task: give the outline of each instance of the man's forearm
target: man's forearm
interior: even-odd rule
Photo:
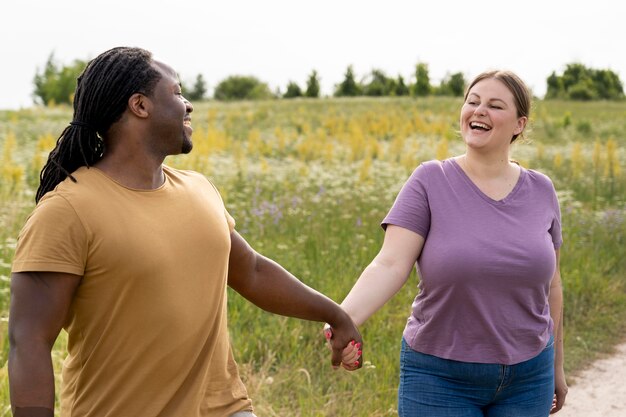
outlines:
[[[13,407],[13,417],[54,417],[54,410],[48,408],[40,407]]]
[[[52,417],[54,413],[54,376],[49,347],[45,346],[36,347],[36,343],[21,343],[29,348],[23,349],[13,346],[10,351],[8,368],[11,403],[13,412],[15,417]]]
[[[259,254],[251,248],[237,232],[232,232],[231,237],[231,249],[229,263],[228,285],[252,303],[268,312],[307,320],[325,322],[331,325],[333,329],[333,335],[330,341],[332,349],[331,362],[336,369],[341,363],[343,350],[351,340],[362,344],[362,338],[358,330],[349,316],[339,305],[329,298],[304,284],[277,263]]]
[[[334,301],[303,283],[277,263],[259,254],[256,270],[255,278],[248,281],[246,288],[237,289],[244,297],[262,309],[272,313],[313,321],[319,321],[332,323],[345,314]]]

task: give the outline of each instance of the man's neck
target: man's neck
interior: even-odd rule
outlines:
[[[105,174],[124,186],[135,189],[148,190],[152,190],[161,187],[165,180],[162,165],[162,161],[154,161],[146,159],[138,160],[131,158],[120,158],[106,157],[101,158],[94,166],[104,172]]]

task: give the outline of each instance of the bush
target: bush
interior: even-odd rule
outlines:
[[[273,96],[267,84],[262,82],[255,77],[251,76],[230,76],[218,84],[215,89],[214,98],[218,100],[242,100],[246,99],[250,100],[265,99],[273,98]]]

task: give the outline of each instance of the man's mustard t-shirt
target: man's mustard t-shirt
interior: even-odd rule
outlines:
[[[231,232],[235,226],[214,186],[200,174],[164,167],[165,183],[155,191],[130,189],[116,182],[97,169],[82,167],[73,173],[76,183],[67,179],[43,197],[20,232],[12,272],[40,271],[63,272],[83,276],[74,298],[64,327],[68,333],[68,356],[64,363],[61,407],[63,417],[110,417],[131,416],[190,417],[227,416],[239,410],[251,410],[251,404],[233,358],[228,336],[226,291]]]

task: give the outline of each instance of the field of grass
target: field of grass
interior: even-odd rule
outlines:
[[[379,248],[384,234],[379,225],[409,173],[422,161],[462,154],[463,145],[457,131],[460,100],[445,98],[414,99],[404,98],[371,99],[367,98],[196,104],[193,116],[195,150],[189,155],[170,158],[165,163],[203,172],[220,190],[241,234],[259,251],[279,262],[308,284],[340,302]],[[536,102],[528,139],[515,146],[513,157],[526,167],[539,170],[552,177],[560,197],[564,237],[561,264],[565,296],[566,364],[568,372],[575,372],[622,338],[626,327],[626,103]],[[259,416],[395,416],[400,337],[416,291],[417,278],[414,273],[401,292],[363,326],[365,367],[357,372],[332,371],[320,324],[270,315],[252,306],[234,292],[229,293],[229,321],[234,351]],[[0,112],[0,393],[0,417],[10,415],[6,363],[8,344],[6,335],[10,266],[18,233],[33,205],[39,170],[58,135],[72,118],[68,107]],[[60,369],[66,339],[62,334],[54,351],[55,368]]]

